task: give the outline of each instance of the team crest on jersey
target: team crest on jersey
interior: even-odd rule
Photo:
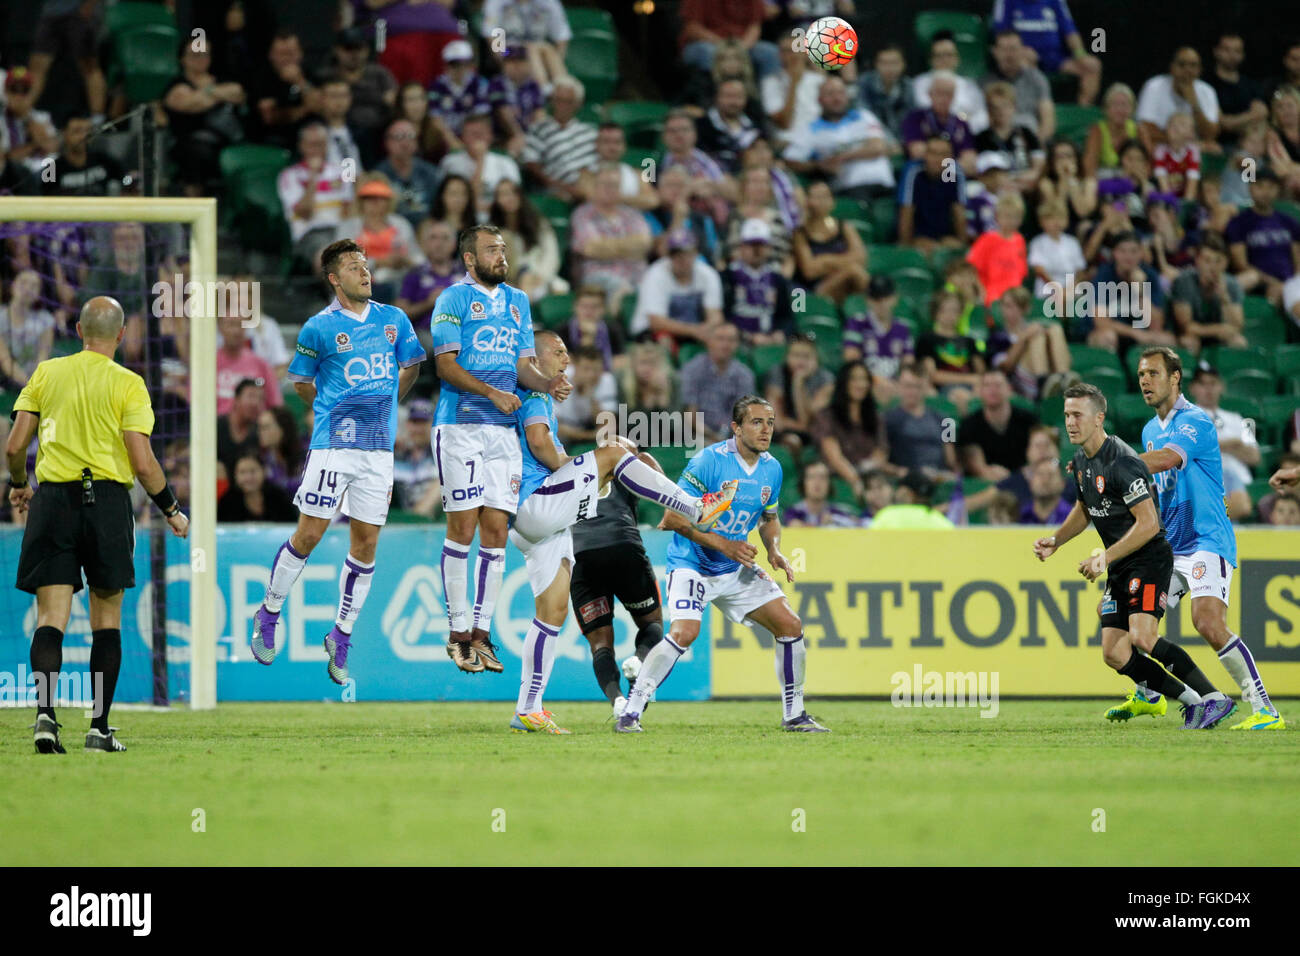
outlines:
[[[519,492],[521,479],[521,475],[512,475],[510,481],[511,494],[517,496]]]
[[[768,502],[770,498],[772,490],[770,486],[765,485],[761,487],[760,496],[760,503],[765,506]]]
[[[384,325],[384,334],[391,345],[396,343],[398,331],[396,325]]]
[[[1206,574],[1206,566],[1205,562],[1196,562],[1192,570],[1192,575],[1194,579],[1199,580]]]
[[[1154,451],[1154,443],[1149,440],[1146,444],[1146,451]]]
[[[471,312],[476,316],[482,317],[485,313],[485,308],[482,303],[476,300],[471,302]]]
[[[520,311],[516,305],[511,304],[509,308],[509,312],[513,322],[517,325],[521,324],[522,320]]]
[[[1104,493],[1105,481],[1104,476],[1098,474],[1095,479],[1095,485],[1098,493],[1100,494]]]
[[[335,337],[336,344],[338,353],[348,352],[352,350],[350,338],[346,332],[339,332]]]
[[[1129,583],[1129,590],[1131,594],[1136,594],[1140,588],[1141,584],[1140,578],[1132,578]]]

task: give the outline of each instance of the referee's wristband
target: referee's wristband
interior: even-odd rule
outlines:
[[[7,481],[8,491],[12,491],[18,489],[30,488],[30,479],[26,478],[21,482],[15,482],[11,475]]]
[[[180,512],[180,504],[169,484],[165,484],[163,489],[156,493],[149,496],[166,517],[171,517]]]

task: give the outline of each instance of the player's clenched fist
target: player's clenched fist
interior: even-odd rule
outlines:
[[[557,401],[563,402],[569,395],[572,389],[572,385],[564,375],[561,374],[550,380],[550,386],[547,392]]]
[[[1280,492],[1300,483],[1300,466],[1287,466],[1279,468],[1270,478],[1269,483],[1274,490]]]
[[[497,410],[504,414],[511,414],[518,410],[521,404],[520,400],[517,395],[499,390],[493,388],[488,394],[488,396]]]
[[[1045,537],[1036,540],[1033,546],[1033,550],[1035,555],[1040,561],[1044,561],[1054,553],[1056,549],[1055,537]]]

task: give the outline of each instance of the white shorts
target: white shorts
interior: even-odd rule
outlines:
[[[311,449],[304,467],[302,481],[294,497],[294,503],[301,513],[331,521],[340,510],[350,518],[378,526],[385,525],[391,500],[393,481],[393,453],[388,451],[353,449]]]
[[[1229,604],[1230,588],[1234,570],[1233,565],[1224,558],[1210,551],[1197,551],[1190,555],[1175,555],[1173,572],[1168,590],[1167,605],[1173,608],[1184,594],[1192,598],[1209,597],[1219,598],[1225,606]]]
[[[575,523],[595,516],[598,501],[599,473],[594,454],[587,453],[578,456],[555,471],[519,507],[513,527],[524,538],[536,543],[563,529],[567,529]]]
[[[712,603],[733,622],[743,623],[751,612],[774,600],[785,596],[778,584],[763,569],[742,567],[723,575],[705,576],[690,568],[676,568],[668,573],[668,615],[670,624],[678,620],[701,621],[705,605]]]
[[[534,597],[541,596],[553,582],[562,569],[562,562],[568,559],[570,575],[574,564],[574,555],[570,531],[567,527],[536,542],[529,540],[512,528],[508,538],[523,553],[530,584]]]
[[[442,505],[444,512],[463,511],[483,506],[513,514],[517,509],[522,467],[522,454],[516,431],[510,427],[486,424],[442,424],[433,427],[433,444],[442,490]]]

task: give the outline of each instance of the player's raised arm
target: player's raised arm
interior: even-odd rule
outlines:
[[[1156,449],[1142,453],[1139,457],[1153,475],[1164,471],[1178,469],[1183,467],[1185,459],[1179,448],[1171,445],[1160,449]]]

